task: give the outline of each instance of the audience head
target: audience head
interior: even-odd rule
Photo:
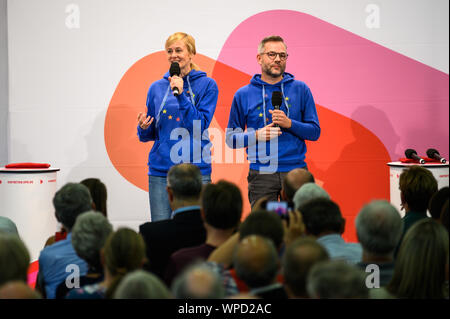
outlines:
[[[235,250],[233,258],[233,264],[236,271],[236,275],[242,280],[251,288],[256,288],[265,286],[273,283],[276,277],[279,265],[277,251],[272,241],[271,240],[258,235],[249,235],[242,239],[238,244]]]
[[[5,284],[0,287],[0,299],[41,299],[40,294],[36,291],[30,288],[25,282],[21,281],[12,281]]]
[[[225,297],[225,291],[222,282],[221,277],[205,263],[194,263],[186,268],[175,280],[172,286],[172,291],[175,298],[180,299],[221,299]]]
[[[0,232],[0,286],[10,281],[20,281],[27,282],[27,273],[30,262],[30,256],[28,250],[22,240],[17,235]]]
[[[2,232],[11,234],[19,236],[18,232],[17,228],[15,224],[12,220],[7,217],[0,216],[0,233]]]
[[[200,170],[196,165],[184,163],[172,166],[169,171],[167,177],[167,189],[169,197],[169,201],[172,203],[173,201],[186,202],[196,202],[200,199],[200,195],[202,190],[202,178]]]
[[[99,272],[102,272],[102,268],[100,254],[101,249],[103,248],[107,238],[113,230],[112,226],[106,218],[105,216],[95,211],[89,211],[79,215],[72,230],[72,245],[78,256],[86,261],[90,267]]]
[[[326,234],[334,234],[332,233],[342,234],[344,230],[345,220],[342,216],[338,205],[330,199],[318,198],[307,202],[302,206],[300,208],[307,233],[316,237],[322,236]]]
[[[417,221],[406,233],[400,246],[396,260],[393,277],[391,281],[387,287],[388,291],[398,298],[415,299],[437,299],[444,298],[444,284],[446,280],[446,268],[448,267],[449,255],[449,237],[448,233],[442,225],[430,218]]]
[[[240,240],[250,235],[257,235],[265,237],[271,240],[277,249],[280,249],[282,245],[284,237],[284,230],[283,225],[281,219],[275,212],[271,212],[264,210],[258,210],[249,214],[240,226],[239,229],[239,236]]]
[[[412,166],[407,168],[401,173],[399,181],[399,186],[401,194],[401,200],[402,204],[405,208],[406,212],[413,211],[420,212],[424,212],[427,210],[429,202],[434,193],[437,192],[437,181],[431,172],[427,169],[417,165]]]
[[[207,184],[204,189],[202,195],[202,210],[204,219],[207,224],[215,228],[224,230],[236,228],[240,221],[242,214],[243,201],[240,189],[235,184],[222,180],[215,184]]]
[[[141,268],[145,260],[145,244],[141,235],[130,229],[126,228],[121,228],[110,234],[107,239],[103,251],[103,258],[106,271],[114,278],[106,293],[107,298],[111,298],[117,286],[125,275],[130,272]]]
[[[450,188],[447,186],[442,188],[435,193],[434,193],[429,202],[429,204],[428,209],[432,218],[439,221],[442,210],[442,209],[445,203],[449,198],[450,192]]]
[[[308,293],[311,298],[326,299],[366,299],[369,297],[369,293],[366,283],[366,275],[363,271],[344,261],[340,260],[330,260],[317,263],[311,269],[307,278],[307,289]]]
[[[321,261],[329,260],[329,255],[325,248],[317,242],[314,238],[308,237],[296,239],[291,245],[289,245],[283,257],[283,269],[284,281],[289,297],[298,297],[305,298],[309,296],[306,289],[307,276],[312,266]]]
[[[114,299],[170,299],[171,295],[169,290],[161,280],[153,274],[142,270],[136,270],[126,275],[118,286],[114,295]]]
[[[296,191],[293,199],[295,207],[296,210],[300,210],[298,209],[307,202],[314,199],[321,198],[330,199],[329,195],[323,188],[318,185],[314,183],[307,183],[302,186]]]
[[[375,200],[363,207],[357,217],[355,222],[358,239],[362,246],[365,252],[372,256],[387,257],[393,258],[393,255],[402,235],[403,229],[403,221],[399,213],[395,207],[388,202],[383,200]]]
[[[307,183],[315,183],[315,180],[312,174],[307,170],[303,168],[296,168],[287,173],[287,174],[283,181],[281,193],[282,199],[288,202],[293,202],[293,199],[296,192],[303,185]]]
[[[95,205],[95,210],[101,212],[107,218],[107,190],[105,184],[100,181],[100,179],[94,178],[87,178],[80,182],[82,184],[86,186],[89,190],[93,201]]]
[[[88,188],[82,184],[76,183],[68,183],[61,188],[61,189],[57,191],[53,199],[53,204],[55,208],[55,214],[58,221],[70,232],[78,216],[82,213],[91,210],[92,206],[92,199]]]

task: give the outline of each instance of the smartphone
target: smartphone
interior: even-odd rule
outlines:
[[[276,201],[268,201],[266,207],[267,210],[276,212],[280,217],[284,219],[288,219],[289,218],[288,211],[288,203],[283,201],[280,202]]]

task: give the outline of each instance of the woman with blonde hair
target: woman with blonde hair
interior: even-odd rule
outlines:
[[[413,225],[407,232],[401,244],[395,265],[394,273],[391,281],[385,289],[396,298],[417,299],[441,299],[448,298],[448,274],[449,252],[449,239],[448,234],[442,225],[430,218],[426,218]]]
[[[201,169],[203,183],[211,182],[211,161],[210,142],[208,134],[203,134],[208,128],[213,117],[218,97],[218,89],[215,81],[207,76],[205,72],[199,70],[198,66],[193,62],[196,52],[195,41],[193,37],[185,33],[179,32],[170,35],[165,44],[165,50],[171,71],[174,64],[178,63],[180,74],[178,75],[168,72],[159,80],[151,84],[147,96],[147,113],[138,113],[138,137],[141,142],[155,141],[148,157],[149,195],[151,214],[151,221],[169,219],[172,213],[166,190],[167,183],[166,179],[168,170],[174,165],[180,163],[193,163]]]

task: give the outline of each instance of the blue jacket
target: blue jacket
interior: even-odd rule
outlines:
[[[263,82],[260,74],[254,75],[249,85],[240,88],[235,94],[231,108],[227,131],[227,146],[234,148],[246,147],[251,170],[266,170],[273,161],[277,161],[276,172],[287,172],[293,169],[306,166],[305,159],[306,147],[305,140],[317,140],[320,135],[320,127],[314,100],[310,90],[305,83],[295,80],[293,75],[284,72],[283,79],[274,85]],[[274,110],[271,101],[273,91],[283,91],[284,101],[280,108],[292,121],[292,126],[288,129],[281,128],[282,133],[278,138],[277,150],[270,152],[270,141],[257,144],[265,144],[265,151],[255,144],[255,131],[271,123],[272,117],[268,110]]]
[[[166,73],[162,79],[155,82],[150,86],[147,96],[147,115],[155,118],[150,127],[144,130],[138,126],[138,134],[140,142],[155,141],[148,158],[149,175],[158,176],[166,176],[171,166],[181,163],[193,163],[200,168],[202,175],[211,175],[211,157],[209,136],[203,136],[204,130],[208,129],[214,114],[218,97],[218,89],[214,80],[206,76],[206,72],[192,70],[189,74],[183,78],[184,82],[183,93],[175,97],[170,89],[169,73]]]

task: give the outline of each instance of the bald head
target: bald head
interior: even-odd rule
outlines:
[[[273,282],[277,273],[278,265],[278,256],[274,245],[271,240],[265,238],[257,235],[250,235],[241,240],[236,249],[234,257],[234,268],[235,266],[237,276],[247,284],[251,288],[255,288],[267,285]]]
[[[33,290],[25,283],[21,281],[13,281],[0,286],[0,299],[40,299],[41,297],[37,292]]]
[[[283,185],[282,194],[283,200],[290,202],[292,203],[295,192],[303,185],[307,183],[315,183],[314,177],[308,170],[301,168],[297,168],[292,170],[288,173],[283,181]]]

